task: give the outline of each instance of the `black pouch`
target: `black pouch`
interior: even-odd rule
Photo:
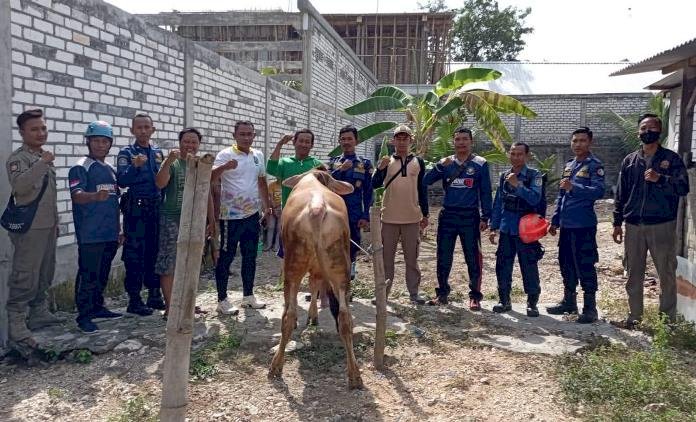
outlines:
[[[14,233],[26,233],[30,228],[33,222],[40,201],[46,189],[48,182],[48,176],[45,176],[41,190],[36,199],[26,205],[17,205],[15,202],[14,195],[11,195],[8,201],[7,207],[0,218],[0,225],[8,231]]]

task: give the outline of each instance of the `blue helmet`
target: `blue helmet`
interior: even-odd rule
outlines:
[[[102,121],[93,121],[88,125],[84,135],[88,143],[90,137],[95,136],[102,136],[108,138],[113,142],[113,131],[112,127],[108,122]]]

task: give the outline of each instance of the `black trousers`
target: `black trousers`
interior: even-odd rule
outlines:
[[[540,294],[541,290],[537,263],[543,254],[543,250],[539,241],[527,244],[523,243],[518,236],[504,233],[500,233],[498,248],[496,254],[496,273],[498,284],[499,295],[509,295],[511,291],[513,266],[516,255],[519,263],[523,281],[524,292],[528,295]]]
[[[123,216],[125,240],[123,247],[122,256],[126,272],[124,283],[125,289],[131,298],[139,297],[143,284],[147,289],[160,288],[159,277],[154,270],[158,251],[159,231],[159,199],[143,200],[134,198],[129,200]]]
[[[448,281],[453,262],[453,256],[457,239],[460,240],[468,270],[469,284],[469,298],[480,300],[483,298],[481,291],[482,269],[482,255],[480,251],[480,232],[479,228],[480,218],[478,210],[455,210],[441,209],[439,216],[439,221],[437,231],[437,270],[438,287],[436,291],[438,296],[448,297],[451,289]]]
[[[596,226],[584,228],[560,228],[559,243],[558,241],[559,251],[558,259],[564,286],[568,290],[575,291],[579,280],[583,291],[588,292],[596,292],[598,288],[597,274],[595,264],[598,260],[598,255],[596,239]]]
[[[232,220],[220,220],[221,248],[215,271],[218,302],[227,298],[227,289],[229,277],[229,268],[235,257],[238,245],[242,256],[241,273],[244,296],[252,295],[256,268],[256,258],[260,233],[259,214],[257,213],[244,219]]]
[[[111,242],[106,242],[82,244],[78,244],[78,272],[75,284],[75,300],[78,313],[77,320],[90,318],[91,314],[103,307],[104,302],[103,293],[108,281],[112,262],[116,254],[118,246],[117,242],[113,241]]]

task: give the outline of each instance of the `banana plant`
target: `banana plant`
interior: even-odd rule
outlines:
[[[446,75],[436,83],[434,89],[419,97],[415,97],[394,86],[383,86],[374,91],[370,97],[345,109],[348,115],[359,115],[383,111],[400,111],[404,113],[404,120],[414,130],[414,152],[421,156],[433,158],[433,154],[427,155],[432,145],[442,146],[451,142],[453,131],[470,115],[475,122],[475,127],[484,133],[492,143],[497,154],[505,150],[505,144],[511,142],[512,139],[499,114],[514,114],[529,118],[536,118],[536,113],[515,98],[489,90],[478,88],[466,88],[471,83],[490,81],[500,78],[502,74],[496,70],[481,68],[469,68],[458,70]],[[362,142],[378,134],[393,128],[402,122],[385,121],[372,124],[360,130],[358,142]],[[340,148],[336,148],[329,154],[333,156],[340,154]]]

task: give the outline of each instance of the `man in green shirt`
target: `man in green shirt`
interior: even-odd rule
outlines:
[[[294,135],[284,135],[277,144],[268,161],[266,170],[268,174],[276,177],[281,184],[285,179],[305,172],[309,170],[324,165],[321,161],[309,155],[314,143],[314,135],[312,131],[308,129],[302,129],[297,131]],[[282,147],[290,142],[292,140],[295,151],[295,155],[291,157],[286,157],[280,158],[280,154]],[[292,189],[282,185],[281,202],[281,208],[284,206]]]
[[[158,253],[154,272],[160,275],[160,282],[166,308],[165,313],[165,318],[170,305],[176,259],[178,233],[186,173],[187,155],[196,156],[203,136],[196,128],[186,128],[179,133],[179,148],[171,150],[167,158],[162,164],[156,176],[155,181],[156,187],[162,190],[162,202],[160,206],[159,235],[159,242]],[[212,211],[212,200],[209,198],[208,215],[208,233],[212,232],[215,226]]]

